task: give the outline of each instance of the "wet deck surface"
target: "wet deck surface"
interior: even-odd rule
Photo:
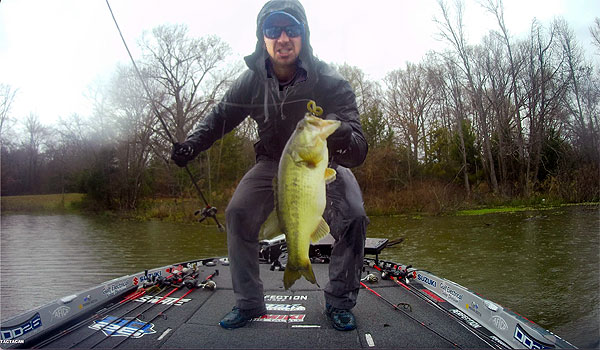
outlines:
[[[158,304],[147,301],[157,300],[175,288],[170,287],[155,296],[149,295],[127,302],[79,328],[46,345],[46,348],[285,348],[451,348],[490,348],[488,344],[470,330],[467,326],[410,291],[388,280],[381,280],[367,285],[392,303],[409,303],[413,310],[409,312],[396,310],[373,293],[363,288],[359,294],[357,306],[353,310],[357,320],[357,330],[342,332],[334,330],[324,312],[325,304],[322,290],[302,279],[288,291],[283,290],[283,272],[269,270],[270,265],[261,265],[261,276],[264,282],[266,303],[273,308],[262,320],[253,321],[243,328],[232,330],[225,330],[218,325],[219,320],[235,305],[228,266],[200,267],[200,277],[206,277],[218,269],[220,274],[213,278],[217,285],[215,290],[195,289],[177,303],[172,303],[190,290],[181,287]],[[327,283],[327,264],[313,264],[313,268],[321,287]],[[363,275],[373,271],[369,267]]]

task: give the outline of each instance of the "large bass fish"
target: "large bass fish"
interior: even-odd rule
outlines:
[[[279,163],[277,176],[274,180],[275,196],[275,207],[261,228],[261,237],[266,238],[275,236],[281,233],[285,233],[288,253],[288,260],[284,274],[284,288],[288,289],[302,276],[314,284],[318,284],[314,275],[309,257],[309,251],[310,241],[317,242],[329,233],[329,226],[322,217],[326,204],[326,184],[335,180],[336,171],[328,167],[328,152],[326,138],[334,132],[340,125],[340,121],[332,120],[325,120],[307,113],[303,119],[299,121],[294,132],[286,144]]]

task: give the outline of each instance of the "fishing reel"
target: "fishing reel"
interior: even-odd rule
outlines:
[[[386,267],[383,269],[381,269],[381,275],[382,279],[389,279],[393,278],[400,279],[405,279],[408,284],[408,279],[413,278],[412,272],[408,271],[412,266],[413,265],[408,265],[403,269],[402,270],[400,266],[396,265],[395,267]]]
[[[362,282],[377,283],[379,279],[375,274],[371,273],[369,273],[369,274],[362,278],[361,281]]]
[[[200,220],[199,218],[198,222],[202,222],[208,218],[216,218],[217,208],[213,206],[206,206],[205,208],[197,210],[194,214],[195,216],[200,215]]]

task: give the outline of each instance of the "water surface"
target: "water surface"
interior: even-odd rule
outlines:
[[[597,206],[582,206],[540,211],[492,214],[476,216],[420,217],[372,217],[368,237],[405,238],[402,244],[384,250],[380,258],[412,265],[454,281],[526,317],[581,347],[599,347],[600,289],[600,213]],[[114,278],[151,268],[198,258],[227,255],[226,236],[211,225],[121,221],[104,217],[73,215],[6,215],[1,217],[0,266],[0,309],[2,319]]]

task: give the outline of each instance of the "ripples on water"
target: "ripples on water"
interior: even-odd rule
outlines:
[[[114,278],[152,268],[202,257],[226,255],[226,237],[215,228],[196,224],[187,225],[156,222],[136,222],[116,221],[104,218],[69,215],[3,215],[1,222],[1,267],[0,306],[2,319],[44,304],[69,294],[92,287]]]
[[[403,217],[372,217],[368,237],[391,238],[405,237],[403,244],[384,250],[381,258],[415,266],[459,283],[519,313],[577,345],[597,348],[599,335],[600,216],[598,206],[566,208],[542,211],[482,215],[478,216],[409,218]],[[110,279],[156,267],[198,258],[227,255],[226,236],[213,226],[156,222],[128,222],[104,218],[73,215],[3,215],[1,222],[1,287],[1,318],[4,319],[56,299],[94,286]]]

